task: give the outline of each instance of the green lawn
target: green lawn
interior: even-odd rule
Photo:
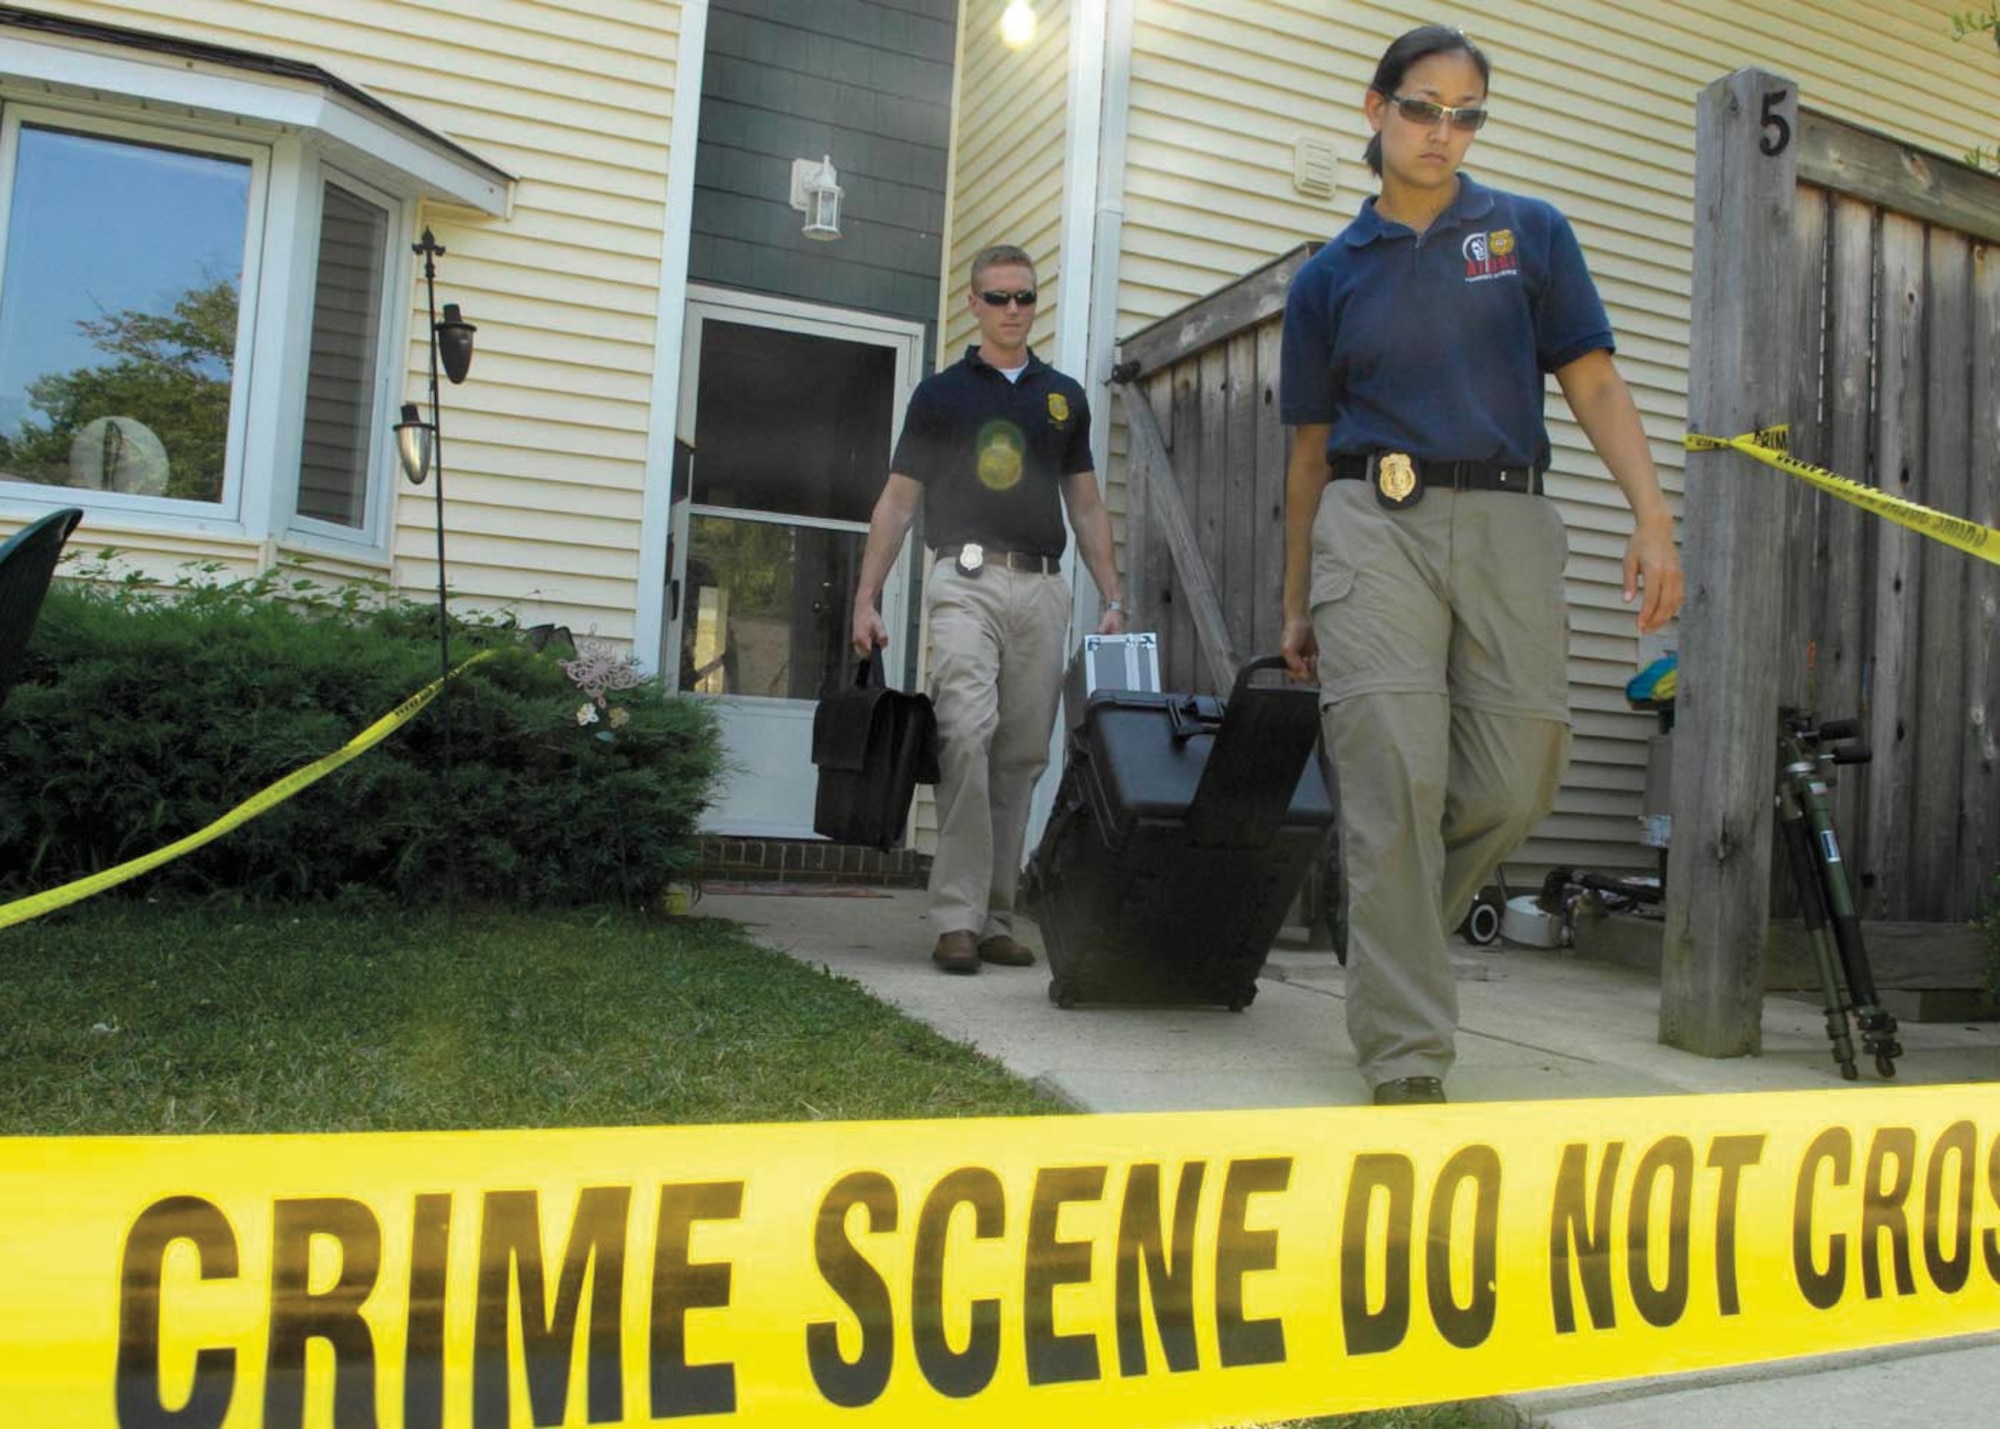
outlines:
[[[246,911],[105,902],[0,932],[0,1135],[415,1130],[1055,1114],[1064,1108],[995,1063],[878,1003],[852,983],[751,944],[731,925],[708,919],[648,919],[624,913],[461,912],[449,925],[442,914],[304,909]],[[1449,1406],[1312,1420],[1268,1429],[1469,1429],[1489,1422]]]
[[[990,1061],[883,1006],[850,983],[748,943],[731,926],[711,920],[647,920],[627,914],[460,912],[449,930],[442,914],[354,913],[319,909],[243,912],[104,903],[0,933],[0,1134],[409,1130],[896,1118],[1049,1113],[1063,1108]]]

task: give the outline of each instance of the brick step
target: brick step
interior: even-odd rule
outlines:
[[[889,851],[825,841],[730,837],[706,834],[701,839],[699,876],[706,879],[804,883],[865,884],[895,887],[922,887],[928,879],[930,857],[906,848]]]

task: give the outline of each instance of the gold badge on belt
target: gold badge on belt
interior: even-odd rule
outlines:
[[[1376,473],[1378,491],[1387,502],[1400,504],[1404,502],[1417,487],[1417,477],[1411,457],[1403,452],[1384,452],[1377,458]]]

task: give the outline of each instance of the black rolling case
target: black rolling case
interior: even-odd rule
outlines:
[[[1227,701],[1212,697],[1119,691],[1097,691],[1072,732],[1054,810],[1028,869],[1027,896],[1049,953],[1051,999],[1066,1008],[1081,1003],[1217,1003],[1238,1011],[1255,997],[1257,976],[1290,905],[1324,845],[1336,814],[1314,755],[1319,725],[1317,688],[1284,682],[1282,658],[1268,657],[1243,668]]]

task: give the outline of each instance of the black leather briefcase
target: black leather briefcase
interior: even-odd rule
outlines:
[[[929,696],[890,689],[884,684],[879,651],[858,663],[853,684],[819,701],[813,719],[812,760],[818,771],[814,831],[836,842],[890,849],[901,841],[916,783],[936,783],[939,777],[937,724]]]

